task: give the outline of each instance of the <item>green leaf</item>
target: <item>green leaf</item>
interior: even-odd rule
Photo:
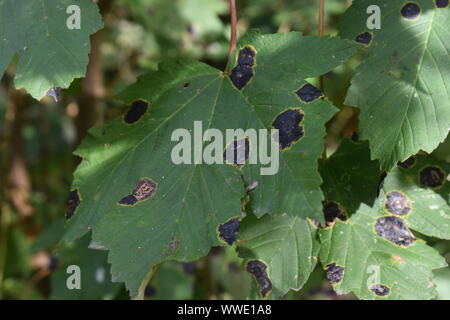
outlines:
[[[107,252],[89,248],[90,244],[90,235],[88,234],[82,238],[70,243],[65,243],[55,251],[58,261],[58,269],[52,273],[50,277],[51,285],[51,299],[66,300],[75,300],[112,299],[118,293],[122,286],[111,281],[110,271],[110,267],[107,262]],[[67,272],[67,268],[72,265],[80,267],[80,282],[81,288],[70,290],[67,286],[68,279],[72,274]]]
[[[386,221],[382,201],[377,201],[372,209],[363,203],[358,212],[345,222],[337,220],[334,226],[321,230],[320,234],[321,244],[320,258],[337,293],[342,294],[352,292],[361,299],[432,299],[436,294],[434,285],[431,281],[432,270],[447,266],[445,259],[438,254],[435,250],[425,244],[423,240],[415,239],[408,229],[396,229],[392,221]],[[377,225],[381,220],[386,222],[383,228],[389,225],[395,229],[383,229],[385,233],[389,233],[395,241],[402,241],[409,244],[408,246],[400,246],[379,236],[375,231]],[[404,221],[402,218],[394,217],[399,220]],[[403,223],[403,227],[407,228],[407,224]]]
[[[410,158],[408,161],[398,166],[391,171],[384,182],[383,189],[386,195],[384,209],[387,213],[400,214],[406,218],[411,228],[423,234],[443,239],[450,239],[450,209],[449,204],[450,196],[450,184],[447,178],[450,172],[450,165],[444,161],[439,161],[427,156],[416,156]]]
[[[414,161],[410,160],[393,169],[382,182],[380,177],[378,162],[369,160],[369,145],[344,141],[334,155],[320,165],[324,181],[323,189],[328,203],[335,203],[338,207],[324,206],[327,223],[326,228],[320,230],[321,247],[320,258],[326,270],[329,279],[339,294],[353,292],[361,299],[385,298],[400,299],[428,299],[436,295],[431,282],[432,270],[446,265],[444,259],[410,231],[413,230],[444,238],[448,232],[447,207],[446,202],[439,193],[448,194],[444,171],[442,175],[445,181],[437,179],[441,174],[431,173],[426,169],[427,175],[422,175],[422,182],[443,185],[438,189],[428,189],[420,186],[420,172],[425,168],[448,168],[447,164],[419,156]],[[377,200],[377,187],[382,183],[383,187]],[[344,217],[338,214],[342,212],[349,214]],[[381,295],[376,297],[375,291]]]
[[[19,55],[16,69],[15,84],[16,88],[25,88],[34,98],[39,99],[46,95],[49,89],[56,87],[67,88],[75,78],[83,77],[86,71],[90,47],[89,36],[102,28],[101,18],[96,4],[89,0],[80,0],[75,3],[80,8],[81,22],[80,29],[69,30],[66,23],[71,14],[66,13],[68,7],[75,2],[68,0],[37,0],[33,1],[19,0],[0,0],[0,7],[0,58],[0,76],[3,74],[15,55]]]
[[[252,185],[257,187],[251,193],[251,203],[258,216],[268,213],[286,213],[300,217],[315,216],[319,220],[322,195],[320,189],[321,180],[317,170],[317,161],[323,149],[324,124],[335,113],[332,104],[313,95],[318,91],[309,91],[310,103],[302,102],[295,92],[301,88],[311,89],[303,79],[328,72],[353,54],[358,46],[351,42],[334,38],[304,37],[297,33],[261,35],[254,33],[243,40],[238,48],[241,59],[233,59],[227,73],[197,62],[169,62],[161,64],[159,71],[144,76],[121,96],[133,106],[125,117],[93,130],[77,152],[84,160],[76,171],[73,186],[75,196],[74,207],[79,203],[65,238],[74,239],[92,228],[94,241],[110,250],[109,260],[112,264],[112,273],[118,279],[125,282],[132,295],[136,294],[142,280],[153,265],[166,260],[188,261],[198,259],[207,253],[211,246],[224,244],[225,240],[218,237],[218,227],[233,218],[241,216],[241,199],[246,196],[245,188]],[[269,129],[282,112],[288,121],[297,120],[294,131],[299,139],[280,152],[279,174],[261,177],[262,164],[235,166],[224,164],[189,164],[175,165],[171,158],[171,151],[178,143],[170,141],[174,130],[182,128],[195,133],[194,121],[202,121],[203,131],[213,127],[223,133],[228,129]],[[131,194],[143,184],[147,186],[147,196],[131,205],[123,204],[137,198]],[[248,75],[249,68],[253,71],[250,81],[243,86],[244,77],[238,81],[236,77],[239,73]],[[264,137],[271,142],[270,132]],[[224,142],[226,147],[231,140]]]
[[[271,216],[267,215],[259,219],[252,215],[244,219],[240,229],[238,249],[239,256],[243,258],[246,270],[253,275],[258,285],[258,290],[260,297],[281,298],[291,289],[298,290],[306,283],[317,262],[320,245],[318,240],[317,227],[310,221],[297,217],[285,215]],[[255,272],[252,264],[265,272]]]
[[[322,187],[325,197],[326,204],[334,204],[342,208],[346,216],[350,216],[358,210],[360,203],[364,203],[369,206],[372,206],[377,196],[378,182],[381,174],[378,161],[371,161],[368,143],[358,143],[348,140],[343,140],[337,151],[328,159],[320,162],[320,172],[324,182]]]
[[[450,49],[449,33],[450,11],[446,8],[436,8],[435,1],[427,0],[408,1],[354,0],[352,6],[343,17],[341,25],[341,36],[352,39],[370,40],[369,32],[372,36],[368,49],[368,57],[358,69],[348,93],[346,104],[361,108],[360,123],[361,138],[369,140],[373,159],[379,159],[383,168],[387,170],[391,169],[398,161],[402,161],[421,150],[431,152],[447,137],[450,124],[450,61],[448,57]],[[365,12],[370,5],[378,5],[381,9],[381,29],[369,30],[365,24],[370,15]],[[401,13],[408,2],[411,9],[419,8],[420,12],[416,18],[404,18]]]

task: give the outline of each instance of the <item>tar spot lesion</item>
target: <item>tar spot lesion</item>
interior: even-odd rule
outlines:
[[[319,98],[323,97],[323,95],[322,91],[312,85],[308,83],[306,83],[299,89],[294,93],[299,97],[301,101],[305,103],[309,103]]]
[[[247,272],[248,272],[254,276],[260,287],[261,291],[260,291],[263,298],[267,297],[268,293],[272,290],[272,285],[271,281],[268,276],[267,269],[267,265],[264,263],[258,260],[252,260],[247,263],[246,268]]]
[[[355,40],[357,41],[355,42],[361,43],[367,45],[369,45],[371,43],[373,36],[374,35],[370,32],[364,32],[358,35],[357,36]]]
[[[69,193],[69,197],[67,201],[67,205],[68,207],[65,216],[66,219],[70,219],[74,214],[77,208],[81,201],[79,194],[77,189],[75,190],[74,190]]]
[[[370,289],[376,296],[383,297],[388,296],[390,293],[390,289],[388,286],[381,284],[375,284],[371,286]]]
[[[379,179],[377,189],[377,196],[379,196],[382,186],[383,188],[384,182],[387,176],[387,172],[383,171],[380,176]]]
[[[139,202],[146,200],[151,197],[156,193],[157,189],[157,184],[153,181],[147,178],[142,178],[144,179],[139,180],[134,189],[132,194],[128,195],[119,201],[119,204],[132,206]]]
[[[232,245],[236,240],[240,227],[240,222],[238,218],[234,218],[223,224],[219,225],[218,229],[219,235],[219,237],[229,245]]]
[[[253,77],[254,75],[254,69],[256,57],[256,50],[249,46],[247,46],[239,50],[237,61],[237,64],[230,74],[230,78],[232,82],[237,89],[242,90]]]
[[[441,187],[444,183],[445,182],[446,174],[440,167],[434,166],[429,166],[424,168],[420,171],[420,175],[419,179],[421,185],[426,187],[435,188]]]
[[[342,221],[346,221],[347,219],[345,211],[337,202],[329,201],[323,201],[322,203],[324,216],[325,218],[326,226],[330,226],[334,224],[337,218],[338,219]]]
[[[289,109],[277,116],[277,118],[271,123],[274,128],[279,130],[278,141],[281,150],[285,149],[289,147],[294,143],[299,141],[304,135],[304,130],[301,124],[304,118],[304,114],[300,110],[296,109]]]
[[[234,140],[227,146],[223,153],[223,158],[226,163],[237,166],[238,167],[242,167],[248,161],[250,152],[250,141],[246,136],[245,138]]]
[[[391,191],[386,195],[385,209],[387,212],[395,215],[404,216],[410,213],[412,208],[410,201],[406,195],[400,192],[396,191]]]
[[[337,284],[342,281],[344,273],[345,268],[341,266],[339,266],[335,263],[331,263],[326,266],[325,270],[326,272],[326,276],[329,281],[331,285],[333,285]]]
[[[138,121],[146,112],[148,108],[148,102],[140,99],[133,102],[130,107],[124,118],[124,121],[128,124],[132,124]]]
[[[449,6],[449,0],[436,0],[434,1],[436,6],[436,7],[441,9],[446,8]]]
[[[401,10],[401,14],[404,18],[409,19],[413,19],[417,18],[420,14],[421,13],[421,9],[419,5],[416,3],[412,2],[408,2],[403,6]]]
[[[190,84],[189,82],[185,82],[183,85],[183,88],[187,88],[191,85]]]
[[[402,162],[398,162],[398,166],[403,167],[401,168],[408,169],[415,165],[416,159],[414,156],[411,157]]]
[[[375,230],[378,235],[383,238],[393,243],[398,246],[407,247],[413,244],[416,239],[412,233],[407,226],[404,220],[398,217],[394,216],[387,216],[378,218],[375,225]]]

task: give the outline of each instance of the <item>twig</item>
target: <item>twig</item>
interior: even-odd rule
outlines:
[[[236,43],[237,23],[237,13],[236,9],[235,0],[229,0],[230,9],[231,21],[231,33],[229,50],[226,68],[224,69],[227,69],[230,63],[231,56],[235,50],[236,48]]]
[[[320,0],[319,11],[319,33],[320,37],[323,37],[324,35],[324,25],[325,7],[325,0]],[[320,84],[320,88],[323,92],[324,88],[324,80],[323,75],[321,75],[319,80]]]

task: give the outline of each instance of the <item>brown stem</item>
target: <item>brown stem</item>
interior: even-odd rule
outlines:
[[[319,11],[319,33],[320,37],[323,37],[324,35],[324,28],[325,22],[324,24],[325,16],[325,0],[320,0]],[[324,78],[322,74],[319,79],[320,83],[320,88],[323,92],[324,88]]]
[[[236,48],[236,44],[237,24],[237,14],[235,0],[229,0],[230,11],[231,19],[231,31],[230,44],[227,62],[226,69],[227,69],[230,63],[230,60],[232,55]]]

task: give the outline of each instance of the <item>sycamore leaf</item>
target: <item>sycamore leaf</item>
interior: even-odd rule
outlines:
[[[443,195],[448,193],[447,176],[448,164],[431,160],[427,157],[418,157],[401,164],[380,181],[377,161],[370,161],[368,144],[355,144],[345,140],[336,153],[320,166],[324,181],[323,189],[327,200],[323,205],[327,224],[320,232],[321,246],[320,258],[330,281],[339,294],[352,292],[362,299],[384,298],[401,299],[430,299],[436,294],[431,281],[433,269],[446,266],[445,260],[436,252],[413,234],[412,230],[443,238],[448,238],[448,205]],[[377,189],[383,185],[377,200]]]
[[[242,223],[239,235],[240,240],[237,249],[240,257],[244,258],[245,269],[253,276],[258,285],[260,297],[281,298],[291,289],[300,289],[308,279],[317,262],[320,245],[318,240],[317,227],[310,221],[294,216],[283,215],[271,216],[267,215],[259,219],[252,215],[245,218]]]
[[[418,155],[410,158],[406,161],[401,163],[388,174],[383,185],[386,196],[384,200],[384,208],[385,212],[406,218],[411,228],[423,234],[443,239],[450,239],[450,208],[449,204],[450,184],[448,180],[448,176],[450,172],[450,165],[444,161],[439,161],[427,156]]]
[[[422,0],[413,1],[399,0],[386,1],[382,0],[354,0],[352,6],[343,17],[341,25],[341,36],[368,44],[368,57],[357,70],[348,93],[346,104],[360,108],[360,129],[362,139],[369,139],[372,158],[379,159],[383,168],[389,171],[398,161],[402,161],[421,150],[431,153],[448,135],[450,124],[450,61],[448,57],[450,50],[450,34],[448,26],[450,22],[450,11],[444,1]],[[376,5],[381,8],[381,29],[368,30],[366,22],[370,15],[366,13],[368,6]]]
[[[223,72],[198,62],[168,62],[161,64],[159,71],[144,76],[121,96],[124,100],[131,103],[131,107],[125,116],[106,125],[92,130],[76,153],[84,159],[75,174],[68,217],[72,216],[65,239],[73,239],[93,228],[93,240],[110,251],[109,257],[114,278],[125,282],[132,296],[136,295],[141,282],[154,264],[169,260],[189,261],[197,259],[206,254],[212,246],[232,243],[239,225],[238,219],[241,215],[241,199],[246,196],[246,187],[254,186],[249,196],[256,214],[285,213],[300,217],[314,216],[320,220],[321,194],[320,188],[321,180],[317,170],[317,160],[321,155],[326,122],[335,111],[331,103],[322,98],[322,93],[304,80],[331,70],[353,54],[359,45],[335,38],[304,37],[298,33],[260,35],[253,33],[243,39],[227,72]],[[237,154],[239,149],[261,151],[261,146],[275,146],[268,155],[280,153],[278,166],[273,162],[276,174],[262,176],[261,170],[269,166],[258,161],[254,164],[249,163],[250,152],[241,152],[242,162],[238,158],[223,164],[207,164],[202,158],[202,150],[210,147],[213,143],[193,141],[186,152],[191,163],[175,164],[172,155],[180,140],[172,141],[173,133],[183,128],[183,142],[195,140],[209,129],[213,129],[225,135],[227,129],[253,129],[257,132],[274,127],[280,129],[279,145],[270,131],[262,131],[258,139],[245,132],[233,139],[217,137],[212,139],[221,146],[215,152],[216,159],[229,160],[228,153]]]
[[[352,292],[361,299],[387,299],[429,299],[434,297],[436,293],[431,279],[433,270],[447,266],[445,259],[423,241],[416,238],[410,231],[406,222],[401,218],[392,216],[386,217],[382,209],[382,202],[378,200],[373,208],[362,204],[358,212],[345,222],[339,220],[331,227],[321,230],[320,235],[321,245],[320,259],[326,270],[327,276],[337,293],[342,294]],[[379,236],[378,232],[385,237]]]
[[[0,0],[0,62],[0,76],[3,74],[15,55],[19,55],[16,69],[15,84],[16,88],[25,88],[35,99],[41,99],[51,88],[67,88],[73,80],[84,76],[88,62],[88,54],[90,50],[89,36],[102,28],[102,22],[97,5],[90,0],[80,0],[75,2],[70,0]],[[79,23],[71,18],[76,19],[79,12]]]

